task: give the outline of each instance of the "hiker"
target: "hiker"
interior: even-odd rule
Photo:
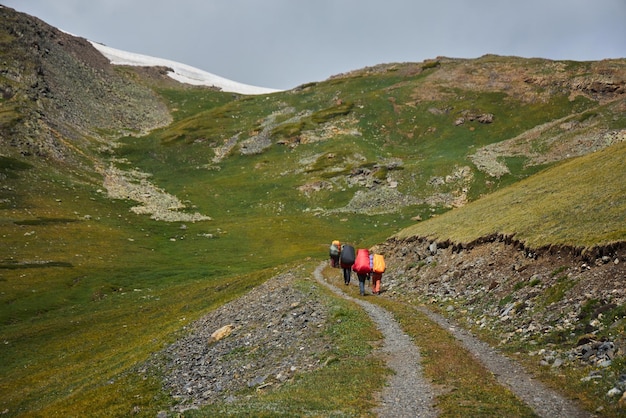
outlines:
[[[355,251],[353,246],[347,244],[341,245],[340,257],[340,261],[339,259],[340,266],[343,270],[344,285],[349,285],[351,278],[351,272],[352,266],[355,261]]]
[[[357,275],[359,282],[359,291],[361,296],[364,296],[365,294],[365,282],[368,278],[369,280],[369,274],[357,273]]]
[[[385,264],[384,256],[380,254],[373,254],[372,259],[372,271],[371,275],[372,283],[372,292],[375,296],[380,294],[380,288],[382,277],[386,267]]]
[[[369,251],[366,249],[358,249],[355,261],[352,269],[356,272],[359,282],[359,287],[360,295],[363,296],[365,295],[365,280],[368,279],[371,272],[370,259]]]
[[[330,263],[331,267],[336,268],[340,267],[339,266],[339,257],[341,249],[341,245],[339,240],[333,240],[331,244],[329,249]]]

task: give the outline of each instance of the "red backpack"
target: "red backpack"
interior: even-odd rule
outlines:
[[[355,262],[352,269],[359,274],[367,274],[371,272],[369,252],[367,249],[358,249]]]

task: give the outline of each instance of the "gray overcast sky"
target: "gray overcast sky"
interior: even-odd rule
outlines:
[[[307,82],[323,80],[333,75],[382,63],[399,62],[418,62],[439,56],[473,58],[489,53],[496,54],[586,61],[608,58],[626,58],[626,0],[290,0],[0,0],[1,4],[35,16],[56,27],[76,35],[122,50],[180,62],[238,82],[264,87],[288,89]]]

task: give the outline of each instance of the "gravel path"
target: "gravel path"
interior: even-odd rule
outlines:
[[[569,418],[582,417],[590,417],[594,415],[581,410],[572,402],[533,378],[517,363],[501,354],[484,342],[475,338],[465,330],[457,326],[442,316],[422,307],[418,309],[443,328],[452,334],[470,352],[494,374],[500,384],[508,388],[518,397],[534,410],[536,414],[542,417],[565,417]]]
[[[382,393],[381,405],[376,411],[380,417],[392,417],[396,418],[409,417],[435,417],[439,414],[433,406],[435,394],[429,382],[422,377],[421,360],[418,348],[402,330],[389,312],[382,308],[366,301],[348,296],[337,287],[324,280],[321,272],[325,265],[325,262],[314,270],[314,275],[317,280],[339,295],[360,305],[368,313],[384,336],[384,344],[382,350],[385,354],[388,365],[395,373]]]
[[[325,264],[321,264],[314,272],[315,278],[339,295],[360,305],[372,318],[384,336],[383,350],[386,354],[388,366],[396,373],[383,391],[381,406],[375,411],[382,417],[434,417],[439,415],[433,405],[435,394],[429,382],[422,377],[419,350],[411,340],[402,330],[389,312],[382,308],[366,301],[349,296],[340,289],[324,280],[321,272]],[[445,330],[450,333],[469,351],[495,375],[499,383],[508,388],[539,416],[552,418],[556,417],[573,418],[594,416],[576,407],[574,403],[533,378],[519,364],[503,355],[484,342],[476,338],[444,317],[420,306],[418,309]]]

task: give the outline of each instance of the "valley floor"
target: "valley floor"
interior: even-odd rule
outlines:
[[[237,401],[237,392],[250,387],[262,391],[291,381],[296,373],[322,368],[334,360],[319,361],[329,349],[329,341],[321,336],[321,330],[330,316],[327,305],[320,301],[316,291],[307,292],[294,284],[294,278],[307,272],[280,274],[238,299],[211,313],[193,325],[188,335],[166,349],[156,363],[164,367],[166,388],[178,402],[177,411],[201,408],[205,405],[215,403],[229,404]],[[328,268],[325,262],[316,267],[312,274],[316,282],[328,288],[342,299],[358,304],[375,323],[384,338],[373,354],[383,358],[393,373],[381,393],[374,396],[376,406],[369,413],[383,417],[433,417],[442,414],[439,397],[452,389],[425,376],[420,351],[424,342],[407,332],[390,311],[377,301],[385,301],[410,306],[405,303],[369,294],[360,298],[354,284],[345,288],[336,270]],[[471,360],[482,364],[487,372],[472,383],[476,386],[487,385],[486,381],[495,379],[526,411],[519,416],[564,417],[584,417],[593,415],[580,409],[576,403],[536,380],[517,363],[451,321],[421,305],[411,308],[434,328],[436,334],[451,334],[456,343],[448,349],[457,350],[461,347],[470,353]],[[226,334],[221,344],[211,344],[217,337],[214,332],[225,327]],[[480,415],[485,411],[472,411],[466,407],[465,412]],[[250,353],[256,353],[257,361],[252,363]]]

